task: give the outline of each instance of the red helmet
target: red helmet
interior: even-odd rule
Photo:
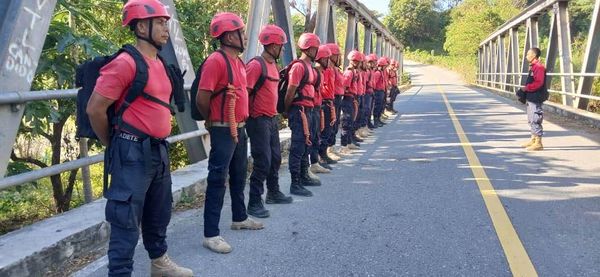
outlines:
[[[316,34],[312,33],[303,33],[300,37],[298,41],[298,46],[301,50],[305,50],[310,48],[313,47],[319,47],[321,43],[319,38]]]
[[[377,65],[380,66],[384,66],[388,65],[388,61],[386,57],[382,57],[377,61]]]
[[[359,62],[363,60],[363,56],[365,56],[360,52],[356,50],[351,50],[347,57],[349,59],[347,60],[355,61],[359,61]]]
[[[377,55],[373,53],[372,53],[368,55],[367,55],[365,59],[366,62],[370,62],[372,61],[377,62]]]
[[[227,12],[222,12],[215,15],[212,19],[210,25],[210,33],[213,38],[219,38],[223,33],[233,31],[239,30],[245,27],[245,25],[243,21],[240,17],[233,13]]]
[[[326,45],[320,45],[316,56],[315,59],[316,60],[322,59],[323,58],[327,58],[331,56],[332,55],[330,50],[328,46]]]
[[[266,45],[275,44],[282,45],[286,43],[287,43],[287,38],[285,33],[283,29],[278,26],[274,25],[266,25],[261,31],[259,35],[259,40],[261,44]]]
[[[393,66],[394,66],[398,63],[397,62],[395,59],[391,59],[390,61],[390,65]]]
[[[130,24],[133,20],[140,19],[145,19],[157,17],[164,17],[170,20],[170,16],[167,11],[165,7],[162,3],[157,0],[129,0],[124,6],[122,12],[123,16],[122,21],[122,26],[126,26]]]
[[[340,54],[340,50],[339,46],[335,43],[330,43],[326,44],[329,49],[331,53],[331,55],[338,55]]]

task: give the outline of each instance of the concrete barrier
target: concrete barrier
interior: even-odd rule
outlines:
[[[90,203],[48,219],[33,224],[4,235],[0,237],[0,276],[44,276],[49,269],[54,266],[58,268],[73,258],[83,254],[92,252],[105,248],[108,242],[110,227],[105,220],[104,211],[106,200],[102,198]],[[173,206],[180,202],[183,196],[193,196],[205,192],[206,184],[208,160],[204,160],[172,172],[173,187]],[[290,145],[291,133],[289,129],[280,131],[280,135],[282,151],[287,152]],[[249,158],[249,169],[252,168],[252,159]],[[248,146],[248,155],[250,158],[250,150]]]

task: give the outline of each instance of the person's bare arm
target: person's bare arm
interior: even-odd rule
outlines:
[[[196,105],[199,111],[205,120],[208,120],[210,115],[210,99],[212,92],[204,90],[199,89],[195,101],[196,101]]]
[[[293,85],[289,85],[286,93],[285,100],[285,110],[286,112],[290,110],[289,109],[295,96],[296,91],[298,87]]]
[[[93,130],[100,140],[105,146],[109,146],[110,142],[109,131],[110,133],[110,124],[108,121],[107,111],[110,106],[114,103],[114,100],[105,97],[94,91],[91,96],[88,103],[86,111],[90,120],[91,125]]]

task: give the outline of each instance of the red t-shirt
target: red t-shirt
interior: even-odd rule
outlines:
[[[199,84],[199,90],[204,90],[210,93],[214,93],[218,92],[227,86],[228,82],[228,75],[225,60],[220,53],[214,52],[207,58],[203,67]],[[233,85],[236,89],[237,98],[235,108],[235,114],[236,122],[243,122],[249,117],[248,104],[248,97],[246,79],[246,72],[244,63],[238,57],[232,58],[227,55],[232,70],[233,78]],[[226,117],[221,119],[221,112],[222,100],[226,93],[222,93],[211,99],[209,121],[222,121],[227,122],[227,110],[222,114]],[[225,103],[225,109],[227,109],[227,103]]]
[[[315,108],[316,107],[321,106],[323,98],[321,92],[323,89],[323,74],[318,70],[314,69],[315,73],[318,74],[321,79],[320,78],[320,83],[318,88],[315,88],[314,96],[313,100]]]
[[[109,63],[102,67],[94,91],[107,98],[116,101],[117,110],[123,102],[124,98],[134,79],[136,68],[134,59],[128,53],[122,53]],[[171,115],[169,109],[155,102],[146,99],[142,97],[138,97],[124,112],[123,116],[123,120],[137,129],[152,137],[161,138],[167,137],[171,131]],[[170,103],[170,98],[172,87],[168,76],[162,63],[159,59],[154,59],[143,56],[148,66],[148,81],[144,89],[145,92],[157,98],[166,103]]]
[[[339,68],[335,68],[334,70],[335,74],[335,95],[344,95],[345,90],[344,83],[344,76]]]
[[[346,69],[343,76],[344,76],[344,81],[343,85],[346,89],[347,94],[356,95],[358,90],[358,74],[354,73],[356,72],[350,69]]]
[[[387,70],[383,70],[383,79],[386,92],[387,91],[389,87],[388,85],[389,75]]]
[[[322,78],[323,76],[322,83],[321,94],[323,98],[324,99],[328,99],[330,100],[334,98],[335,90],[335,74],[336,74],[333,68],[329,67],[323,71]]]
[[[388,73],[389,78],[388,83],[391,86],[396,86],[397,84],[397,74],[395,70],[389,70]]]
[[[292,65],[289,72],[289,84],[287,85],[299,86],[300,83],[304,75],[304,66],[299,62],[303,62],[308,68],[309,76],[308,81],[302,90],[302,96],[314,98],[315,94],[314,83],[316,82],[315,71],[310,63],[301,60]],[[314,107],[314,100],[312,101],[308,99],[302,99],[301,101],[293,102],[294,105],[298,105],[311,108]]]
[[[267,77],[261,88],[256,92],[254,92],[254,96],[249,98],[249,108],[250,116],[254,118],[261,116],[267,116],[271,117],[277,115],[278,87],[278,69],[276,63],[270,63],[265,60],[265,62],[267,69]],[[253,60],[246,65],[246,75],[248,88],[252,89],[262,74],[262,69],[259,61]]]
[[[374,91],[374,85],[373,74],[373,70],[369,69],[366,73],[366,80],[367,78],[366,87],[366,93],[368,94],[372,94]]]
[[[373,76],[374,88],[376,90],[381,91],[385,90],[385,82],[384,77],[381,70],[376,70],[373,72]]]

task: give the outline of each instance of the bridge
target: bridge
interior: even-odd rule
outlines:
[[[574,72],[570,47],[568,0],[538,0],[481,42],[478,54],[478,73],[476,84],[466,84],[456,73],[437,67],[403,60],[402,44],[358,1],[319,0],[315,32],[325,41],[334,41],[335,6],[343,6],[348,16],[345,52],[355,49],[396,57],[411,76],[412,86],[399,96],[394,108],[400,112],[363,143],[360,149],[334,166],[333,174],[321,175],[324,186],[314,189],[315,198],[295,198],[293,205],[269,206],[272,216],[264,221],[267,228],[257,232],[222,231],[235,250],[227,255],[217,255],[202,247],[202,207],[175,212],[168,233],[169,253],[179,264],[192,268],[197,275],[216,276],[386,276],[412,275],[521,276],[598,276],[600,257],[600,170],[600,116],[585,110],[588,101],[600,100],[592,94],[592,84],[600,75],[596,73],[600,43],[600,0],[595,1],[581,72]],[[65,213],[0,237],[0,276],[35,276],[45,274],[85,276],[106,276],[105,246],[109,229],[103,218],[103,200],[99,199]],[[21,43],[30,59],[37,60],[44,39],[38,36],[52,13],[54,1],[12,1],[0,13],[17,17],[2,24],[0,91],[1,132],[0,137],[0,166],[5,171],[23,111],[23,103],[28,101],[74,97],[77,90],[47,91],[29,91],[30,75],[7,68],[12,42]],[[550,90],[562,101],[546,103],[545,148],[542,152],[526,152],[518,145],[530,136],[523,106],[514,100],[514,90],[524,83],[525,50],[539,44],[537,21],[546,13],[552,14],[546,58],[550,78],[560,78],[561,89]],[[206,171],[207,135],[202,123],[190,121],[187,114],[177,114],[181,134],[171,137],[171,141],[184,140],[191,164],[173,173],[175,203],[200,194],[205,186]],[[256,32],[272,13],[277,24],[292,34],[288,1],[251,1],[247,29],[251,44],[244,57],[247,61],[259,52]],[[102,154],[86,158],[82,158],[54,166],[0,179],[1,189],[101,162]],[[170,25],[173,36],[164,55],[183,68],[193,68],[177,20]],[[136,252],[135,276],[149,276],[149,260],[140,244]],[[281,167],[282,192],[289,188],[289,176],[286,166]],[[294,43],[286,46],[284,64],[295,58]],[[363,24],[367,33],[362,46],[358,44],[357,24]],[[230,211],[224,208],[222,227],[229,225]],[[35,26],[36,35],[26,35],[33,22],[44,26]],[[287,148],[288,132],[282,129],[283,148]],[[78,257],[80,266],[66,266]],[[519,42],[519,32],[525,33],[525,41]],[[167,5],[173,7],[172,0],[162,0]],[[557,58],[560,68],[553,69]]]

